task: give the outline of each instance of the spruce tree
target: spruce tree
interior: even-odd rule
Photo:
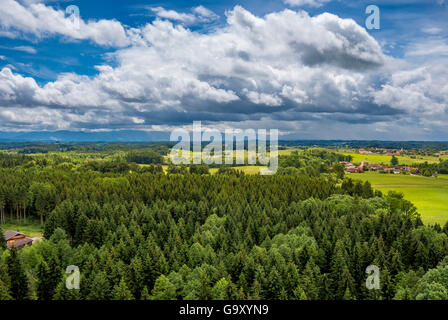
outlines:
[[[315,264],[312,259],[306,264],[305,269],[299,279],[300,286],[306,294],[308,300],[317,300],[319,297],[319,291],[318,293],[319,283],[317,277],[319,273],[318,267]]]
[[[0,249],[6,249],[6,241],[4,237],[3,231],[2,230],[0,226]]]
[[[87,297],[88,300],[106,300],[109,298],[110,290],[110,285],[108,280],[104,272],[99,271],[101,272],[92,273],[91,278],[92,279],[90,283],[91,283]]]
[[[37,284],[37,295],[39,300],[50,300],[52,296],[50,280],[49,281],[50,271],[48,265],[45,261],[41,261],[39,265],[38,264],[37,279],[38,277]]]
[[[8,274],[10,278],[10,292],[13,299],[18,300],[23,300],[28,299],[28,280],[26,275],[20,258],[18,252],[17,248],[12,248],[10,251],[10,255],[7,257],[6,262],[8,270]]]
[[[150,296],[149,291],[147,287],[148,286],[145,286],[142,291],[141,293],[140,300],[151,300],[151,294]]]
[[[81,300],[81,297],[80,290],[76,289],[67,289],[66,284],[66,279],[68,275],[66,275],[58,284],[54,292],[53,299],[54,300]]]
[[[216,283],[212,289],[212,298],[215,300],[226,300],[228,296],[227,293],[228,281],[224,278],[222,278]]]
[[[133,300],[134,298],[131,292],[128,288],[124,279],[122,277],[119,284],[114,286],[114,287],[111,294],[112,300]]]
[[[172,300],[176,298],[176,288],[170,281],[166,276],[162,275],[156,280],[156,282],[152,291],[152,294],[151,299],[156,300]]]
[[[12,298],[9,292],[9,288],[7,286],[4,282],[0,280],[0,301],[5,300],[11,300]]]
[[[42,260],[38,267],[37,279],[37,294],[39,300],[51,300],[55,292],[56,287],[60,281],[62,275],[56,258],[50,257],[47,262]]]

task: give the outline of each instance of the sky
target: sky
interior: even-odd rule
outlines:
[[[190,129],[193,121],[202,121],[202,126],[222,130],[228,128],[279,129],[281,139],[423,140],[448,140],[448,0],[357,0],[283,0],[271,1],[249,0],[204,1],[32,0],[0,0],[0,132],[80,131],[91,132],[142,130],[168,132],[177,128]],[[369,5],[375,5],[380,9],[379,29],[368,29],[365,20],[371,15],[365,11]]]

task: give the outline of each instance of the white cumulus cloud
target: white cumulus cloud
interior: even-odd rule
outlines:
[[[26,10],[32,13],[31,21],[14,24],[14,30],[44,37],[50,32],[68,37],[89,39],[98,43],[114,43],[119,48],[109,53],[110,62],[97,67],[98,75],[90,77],[73,74],[62,74],[55,80],[40,86],[33,78],[21,75],[7,66],[0,71],[0,121],[5,124],[22,128],[67,128],[100,129],[139,128],[164,125],[171,126],[186,124],[194,120],[201,120],[211,123],[272,126],[280,124],[289,130],[323,130],[332,120],[338,130],[348,123],[359,129],[353,135],[361,132],[362,125],[368,124],[374,132],[374,123],[387,123],[405,118],[408,124],[412,124],[416,114],[424,114],[427,122],[445,118],[448,98],[447,62],[439,61],[416,68],[390,62],[378,43],[366,30],[351,19],[344,19],[329,13],[311,16],[304,11],[283,10],[259,17],[238,5],[226,13],[226,23],[210,32],[198,32],[191,29],[175,14],[158,19],[139,28],[124,30],[116,38],[98,28],[98,22],[84,22],[84,28],[95,28],[97,36],[84,30],[82,35],[64,28],[62,23],[52,27],[40,27],[39,10],[52,12],[64,19],[62,13],[48,7],[30,8]],[[196,17],[208,17],[213,15],[202,8],[196,7],[190,14]],[[0,12],[0,24],[7,25],[6,15]],[[114,23],[123,28],[119,22],[103,20],[105,24]],[[388,131],[389,126],[382,126],[378,132]]]
[[[112,20],[85,21],[79,18],[79,25],[72,19],[66,16],[64,11],[55,9],[42,3],[32,3],[28,5],[22,4],[14,0],[2,0],[0,3],[0,27],[7,31],[3,35],[14,37],[19,37],[22,35],[29,35],[41,38],[58,35],[77,40],[90,40],[99,45],[123,47],[129,44],[129,40],[126,34],[125,28],[118,21]]]

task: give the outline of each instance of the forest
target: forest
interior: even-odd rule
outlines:
[[[26,145],[26,152],[0,153],[0,223],[15,221],[18,225],[30,220],[42,225],[44,239],[20,250],[7,248],[0,231],[0,300],[168,300],[172,299],[205,300],[283,299],[288,300],[419,300],[448,299],[448,225],[423,225],[416,207],[399,193],[391,192],[384,194],[373,189],[370,184],[345,177],[337,161],[351,160],[330,151],[312,150],[280,156],[278,173],[271,176],[251,175],[226,166],[211,174],[206,166],[175,167],[166,162],[167,147],[99,149],[82,146],[83,149],[32,153]],[[380,271],[380,289],[366,289],[366,267],[376,264]],[[73,265],[80,269],[80,290],[66,288],[66,268]],[[161,164],[169,165],[166,173]]]
[[[440,160],[439,163],[431,163],[431,164],[427,162],[416,165],[423,176],[431,176],[435,174],[448,174],[448,160]]]

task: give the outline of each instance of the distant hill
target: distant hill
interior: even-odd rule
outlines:
[[[23,132],[0,132],[0,143],[6,144],[15,143],[87,143],[102,142],[106,143],[157,142],[166,142],[170,141],[170,132],[156,131],[126,130],[96,132],[74,131],[45,131]],[[313,140],[289,139],[286,136],[280,137],[279,144],[284,147],[310,147],[314,146],[340,148],[341,147],[355,148],[376,147],[396,149],[423,149],[448,150],[448,142],[444,141],[394,141],[364,140]]]
[[[170,136],[170,132],[147,131],[125,130],[121,130],[119,131],[91,132],[73,131],[56,131],[52,132],[48,131],[30,132],[0,132],[0,142],[146,142],[169,141]]]

